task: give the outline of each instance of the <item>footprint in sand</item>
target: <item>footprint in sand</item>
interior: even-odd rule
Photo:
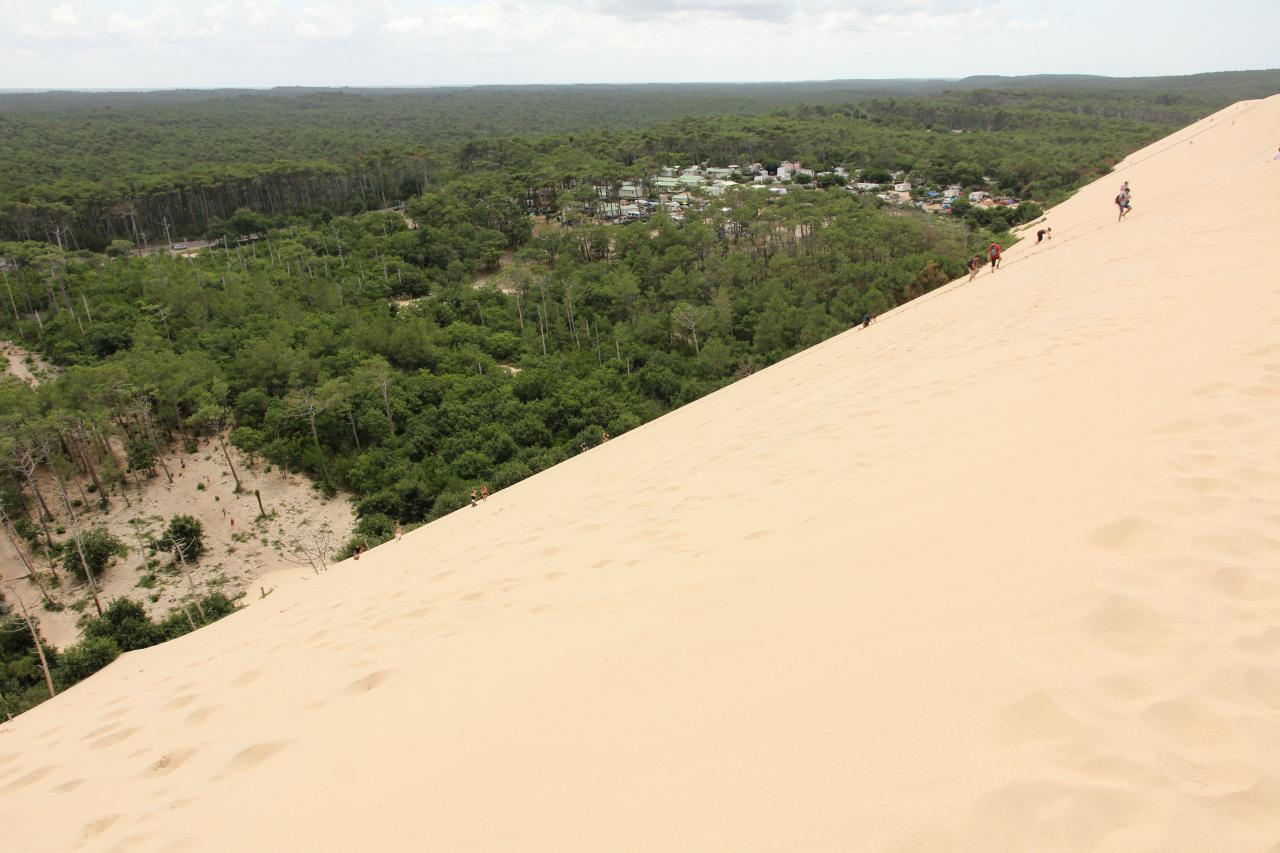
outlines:
[[[38,781],[48,775],[55,768],[48,766],[32,770],[0,787],[0,793],[9,793],[21,790]]]
[[[198,698],[197,694],[186,694],[172,699],[163,706],[163,710],[175,710],[187,706]]]
[[[1088,538],[1096,546],[1112,551],[1126,551],[1143,550],[1157,545],[1162,541],[1164,531],[1158,526],[1145,519],[1135,516],[1127,516],[1097,528]]]
[[[199,725],[208,721],[222,706],[214,705],[200,707],[187,715],[186,720],[187,724]]]
[[[242,773],[259,766],[290,746],[294,742],[286,739],[258,743],[243,749],[234,756],[224,771],[222,775]]]
[[[99,737],[112,731],[119,727],[119,723],[111,723],[100,727],[91,732],[87,733],[84,737],[86,739],[91,739]]]
[[[958,849],[987,850],[992,849],[1021,850],[1043,849],[1082,850],[1097,849],[1101,841],[1131,825],[1143,811],[1143,801],[1137,796],[1105,783],[1075,783],[1046,778],[1022,777],[986,792],[979,798],[968,817],[969,835],[958,845]],[[993,848],[992,838],[998,838],[1000,843]]]
[[[106,748],[122,742],[128,739],[139,730],[136,728],[129,728],[101,737],[89,744],[89,748],[95,750]]]
[[[381,670],[366,675],[348,684],[342,691],[346,694],[352,696],[365,694],[384,684],[395,675],[395,670]]]
[[[1032,743],[1078,741],[1083,737],[1084,729],[1080,721],[1066,712],[1044,690],[1036,690],[1002,709],[996,716],[994,740],[1001,746],[1016,747]]]
[[[105,831],[114,824],[121,818],[121,814],[111,814],[99,818],[84,825],[81,836],[83,841],[87,841],[95,837]]]
[[[230,684],[234,687],[241,687],[249,685],[256,680],[261,674],[259,670],[253,669],[245,672],[235,678]]]
[[[1218,592],[1228,597],[1252,604],[1273,603],[1280,595],[1280,585],[1253,569],[1239,566],[1221,568],[1212,576],[1211,583]]]
[[[1201,752],[1220,757],[1240,745],[1240,739],[1236,727],[1230,720],[1214,712],[1205,701],[1193,695],[1184,694],[1150,704],[1140,715],[1142,720],[1149,728],[1173,742],[1174,748],[1179,751]]]
[[[1145,654],[1156,650],[1170,639],[1172,631],[1165,619],[1155,610],[1140,602],[1121,594],[1113,594],[1081,621],[1081,626],[1093,640],[1117,650],[1131,654]]]
[[[1233,646],[1247,652],[1267,659],[1274,660],[1276,656],[1280,654],[1280,627],[1271,627],[1259,633],[1242,636],[1233,641]]]
[[[172,772],[180,767],[196,754],[196,750],[175,750],[162,756],[153,763],[150,768],[150,773],[161,774]]]

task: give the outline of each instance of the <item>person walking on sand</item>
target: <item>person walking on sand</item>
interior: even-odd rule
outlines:
[[[972,282],[979,272],[981,265],[981,261],[980,257],[976,255],[967,262],[967,266],[969,270],[969,282]]]
[[[486,501],[490,494],[488,489],[487,484],[483,484],[480,491],[480,497],[482,501]]]
[[[402,526],[399,524],[397,524],[394,529],[394,535],[397,542],[401,541],[404,533]]]
[[[1119,210],[1118,221],[1121,221],[1131,209],[1131,192],[1127,181],[1123,183],[1120,193],[1117,196],[1115,200]]]
[[[473,488],[470,493],[470,506],[473,508],[477,506],[477,491]]]
[[[1038,230],[1036,244],[1038,245],[1046,239],[1052,239],[1051,228],[1047,228]]]
[[[353,553],[352,555],[354,560],[358,561],[363,549],[361,545],[357,544],[353,549]]]
[[[862,323],[862,328],[867,328],[873,322],[874,318],[870,312],[865,312]]]
[[[988,252],[988,258],[992,268],[993,273],[999,268],[1001,257],[1001,247],[997,242],[992,242],[989,247]]]

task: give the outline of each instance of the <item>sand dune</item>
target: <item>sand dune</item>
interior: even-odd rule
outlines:
[[[102,673],[0,729],[0,825],[9,850],[893,851],[1272,851],[1280,840],[1280,227],[1280,97],[1237,105],[1146,149],[1051,213],[1052,243],[1015,246],[1003,271],[940,290],[499,494],[311,580],[280,577],[276,594],[197,634],[122,658]],[[1112,200],[1122,178],[1133,182],[1135,214],[1117,225]]]

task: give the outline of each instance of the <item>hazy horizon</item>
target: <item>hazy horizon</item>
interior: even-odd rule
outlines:
[[[134,93],[141,94],[186,91],[214,92],[219,91],[249,91],[268,92],[280,90],[358,90],[381,91],[391,90],[418,91],[497,88],[573,88],[715,86],[769,86],[839,84],[958,83],[973,79],[996,78],[1012,80],[1034,78],[1096,78],[1102,80],[1140,80],[1165,77],[1173,79],[1201,75],[1276,71],[1278,67],[1270,68],[1214,69],[1167,75],[1103,75],[1084,72],[1032,73],[1015,75],[973,74],[949,77],[892,77],[731,80],[695,80],[604,82],[585,81],[552,83],[530,82],[502,82],[467,84],[297,84],[230,85],[221,84],[162,87],[0,87],[0,94],[78,93],[91,94]]]
[[[229,0],[207,3],[142,0],[0,0],[0,12],[10,24],[0,36],[0,91],[125,91],[278,87],[445,88],[477,86],[790,82],[854,80],[952,80],[970,76],[1052,74],[1162,76],[1275,67],[1271,35],[1280,24],[1280,5],[1269,0],[1246,0],[1204,15],[1171,15],[1168,2],[1136,0],[1121,9],[1110,0],[1080,0],[1074,4],[1038,6],[998,0],[634,0],[591,0],[571,6],[554,0],[458,2],[395,0],[355,3],[338,0]],[[1134,51],[1137,39],[1161,49]]]

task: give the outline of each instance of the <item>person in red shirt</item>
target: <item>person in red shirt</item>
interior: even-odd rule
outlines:
[[[999,267],[1001,259],[1001,246],[994,242],[989,245],[988,255],[992,268],[992,272],[995,272]]]

